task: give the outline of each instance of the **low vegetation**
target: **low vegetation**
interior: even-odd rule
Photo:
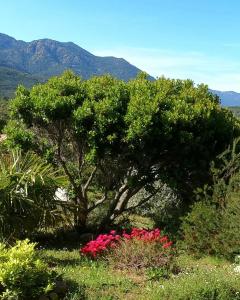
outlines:
[[[34,249],[36,245],[26,240],[17,242],[17,244],[10,248],[3,244],[0,244],[0,299],[10,299],[14,300],[21,299],[39,299],[39,297],[47,294],[53,291],[56,283],[57,274],[49,268],[46,263],[39,259],[36,250]]]

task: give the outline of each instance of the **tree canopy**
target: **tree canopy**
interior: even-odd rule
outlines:
[[[210,163],[239,133],[239,123],[229,111],[221,107],[217,97],[210,93],[206,85],[195,86],[191,80],[176,80],[161,78],[149,82],[144,73],[127,83],[107,75],[83,80],[68,70],[62,76],[51,78],[47,83],[35,85],[30,91],[23,87],[19,87],[11,104],[11,120],[6,129],[9,145],[40,153],[55,164],[61,165],[70,181],[72,200],[78,208],[75,213],[75,223],[78,228],[85,226],[88,214],[99,206],[104,205],[104,214],[102,222],[105,224],[113,220],[121,213],[129,209],[129,200],[142,189],[148,190],[148,196],[142,199],[139,205],[149,200],[157,191],[152,184],[159,179],[173,188],[188,203],[192,201],[193,192],[195,188],[211,180],[209,170]]]

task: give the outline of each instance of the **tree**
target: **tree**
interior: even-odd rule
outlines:
[[[105,208],[102,224],[106,225],[114,220],[119,214],[133,208],[128,205],[130,199],[144,188],[149,194],[136,205],[142,205],[159,190],[154,188],[154,182],[160,180],[175,189],[188,203],[192,201],[193,191],[197,186],[209,181],[209,162],[225,148],[239,131],[239,124],[230,111],[221,108],[217,97],[211,94],[205,85],[194,86],[191,80],[173,80],[162,78],[155,81],[149,81],[144,74],[127,83],[108,76],[94,77],[85,81],[68,71],[61,76],[50,79],[47,83],[34,86],[30,91],[20,86],[11,105],[12,120],[6,130],[9,145],[18,146],[44,154],[56,164],[60,164],[68,177],[72,190],[72,200],[77,208],[75,212],[75,225],[80,231],[86,226],[88,214],[103,204]]]

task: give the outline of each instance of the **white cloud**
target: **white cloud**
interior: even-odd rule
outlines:
[[[240,91],[240,62],[238,63],[232,60],[227,60],[219,56],[209,56],[200,52],[177,52],[163,49],[139,48],[134,48],[125,47],[121,48],[104,50],[93,50],[93,54],[101,56],[112,56],[125,58],[126,60],[155,77],[159,77],[163,75],[167,77],[184,79],[189,78],[193,80],[197,83],[204,83],[208,84],[210,88],[224,91],[229,90]]]

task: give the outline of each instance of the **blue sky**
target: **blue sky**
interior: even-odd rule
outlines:
[[[214,89],[240,91],[240,0],[234,0],[155,0],[43,0],[39,1],[29,0],[0,0],[0,31],[16,38],[28,41],[41,38],[50,38],[62,41],[72,41],[89,51],[97,55],[110,55],[125,58],[130,62],[154,76],[164,75],[173,78],[191,78],[197,83],[204,82]]]

